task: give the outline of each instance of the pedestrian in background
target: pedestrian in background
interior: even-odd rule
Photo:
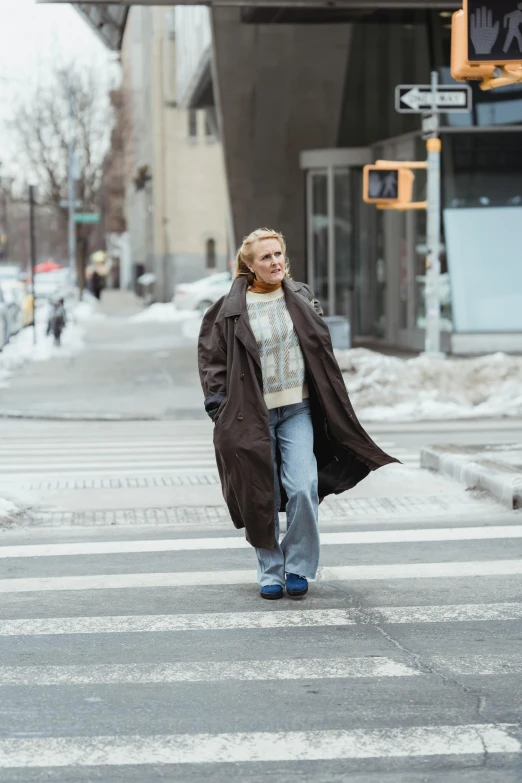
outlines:
[[[234,283],[229,293],[208,310],[202,322],[198,348],[199,373],[205,398],[205,409],[214,421],[214,446],[223,492],[234,526],[246,529],[246,538],[256,550],[261,597],[269,599],[283,598],[285,585],[289,596],[302,596],[308,591],[308,579],[315,579],[319,562],[318,504],[326,495],[351,489],[372,470],[397,461],[380,450],[359,423],[352,408],[340,369],[334,356],[329,331],[322,317],[322,308],[307,285],[292,280],[283,235],[270,229],[258,229],[245,238],[237,254]],[[279,511],[287,511],[287,531],[279,542]]]
[[[103,280],[102,276],[97,272],[99,271],[94,270],[90,279],[90,289],[95,298],[99,300],[101,299],[101,293],[103,289]]]
[[[55,345],[60,346],[61,344],[61,334],[66,324],[66,313],[64,299],[61,297],[52,302],[49,313],[47,331],[47,335],[53,334]]]

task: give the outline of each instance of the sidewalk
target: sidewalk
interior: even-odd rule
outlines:
[[[421,466],[438,472],[455,479],[467,488],[487,491],[504,505],[511,509],[522,509],[522,443],[507,444],[463,446],[447,445],[437,445],[426,447],[421,450]]]
[[[129,317],[143,311],[144,307],[143,302],[133,291],[128,291],[112,289],[102,291],[101,299],[98,304],[100,313],[108,316],[125,317]]]
[[[197,319],[170,323],[148,322],[132,319],[144,311],[141,302],[132,292],[105,291],[98,310],[94,317],[77,320],[73,313],[64,334],[67,339],[67,329],[74,329],[78,336],[78,349],[73,356],[59,350],[45,362],[29,361],[9,378],[7,387],[0,389],[0,417],[64,419],[157,419],[175,417],[204,418],[197,368],[196,345],[199,324]]]

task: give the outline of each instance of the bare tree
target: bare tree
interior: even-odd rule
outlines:
[[[75,155],[79,165],[76,197],[82,203],[81,212],[98,212],[101,206],[100,195],[104,165],[109,148],[112,124],[112,113],[105,79],[97,68],[79,68],[72,62],[68,67],[58,66],[49,75],[45,84],[40,85],[24,97],[13,109],[9,127],[14,142],[21,154],[21,165],[26,177],[36,177],[39,184],[39,202],[53,208],[59,216],[64,232],[67,233],[67,210],[59,205],[68,196],[68,144],[71,134],[74,141]],[[94,250],[93,241],[104,240],[94,225],[78,223],[76,233],[77,273],[80,290],[84,287],[86,261],[89,253]]]

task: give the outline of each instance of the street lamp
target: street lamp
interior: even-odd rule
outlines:
[[[29,185],[29,207],[30,229],[30,261],[32,285],[33,290],[32,307],[33,335],[33,342],[35,345],[37,341],[36,322],[36,291],[35,278],[36,256],[35,220],[35,208],[37,193],[37,185],[32,182]]]

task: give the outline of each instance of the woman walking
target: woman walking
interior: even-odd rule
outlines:
[[[316,577],[319,560],[318,504],[327,494],[337,494],[353,487],[372,470],[396,461],[379,449],[359,423],[352,408],[341,373],[334,356],[329,333],[320,305],[307,285],[291,280],[283,235],[268,229],[258,229],[245,238],[236,256],[235,280],[229,293],[206,313],[201,327],[198,349],[199,372],[205,398],[205,409],[214,421],[214,446],[223,492],[234,526],[245,529],[248,542],[256,549],[260,595],[268,599],[283,598],[285,585],[288,596],[302,596],[308,591],[308,580]],[[287,531],[279,542],[279,510],[287,513]]]

